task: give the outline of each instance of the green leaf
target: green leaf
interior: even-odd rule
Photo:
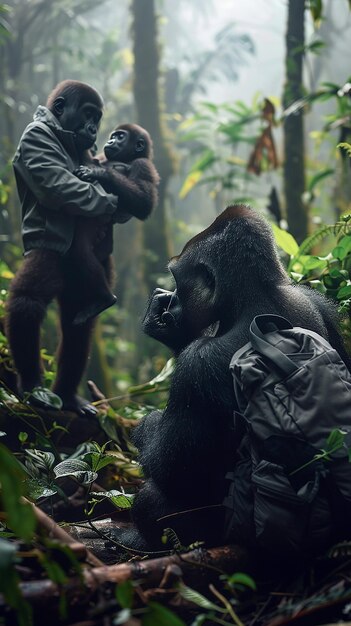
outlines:
[[[180,199],[184,199],[189,193],[199,182],[203,175],[203,171],[197,170],[199,171],[192,171],[186,178],[180,190],[178,195]]]
[[[90,496],[91,495],[100,500],[109,499],[117,508],[122,509],[130,509],[132,505],[134,498],[134,494],[126,494],[120,491],[116,490],[109,490],[111,491],[99,492],[91,492]]]
[[[337,298],[338,300],[342,300],[346,298],[350,298],[351,296],[351,285],[347,285],[347,286],[342,287],[338,290],[337,294]]]
[[[89,484],[93,482],[97,479],[98,475],[97,473],[90,470],[90,466],[84,461],[77,459],[68,459],[58,464],[54,469],[54,473],[57,478],[67,477],[69,476],[77,480],[81,484],[85,485]]]
[[[115,595],[118,602],[121,607],[125,609],[131,609],[133,604],[134,591],[134,587],[132,581],[127,580],[118,584],[115,591]]]
[[[7,541],[0,539],[0,590],[3,594],[7,604],[16,611],[16,623],[20,626],[32,626],[32,610],[29,604],[23,598],[19,586],[19,577],[14,567],[16,556],[16,549],[14,545]]]
[[[309,192],[312,192],[314,188],[320,181],[333,174],[334,174],[335,170],[331,168],[327,168],[313,176],[310,180],[307,188]]]
[[[98,420],[102,429],[106,434],[109,438],[111,440],[117,443],[120,443],[120,439],[118,430],[115,417],[109,414],[102,413],[98,415]]]
[[[96,452],[91,452],[84,455],[84,460],[89,463],[89,464],[93,472],[98,472],[104,467],[112,463],[116,463],[116,459],[113,455],[103,454]]]
[[[322,16],[322,8],[323,10],[322,0],[310,0],[309,5],[310,11],[313,19],[314,25],[318,27],[320,21]]]
[[[159,374],[150,381],[149,381],[148,385],[153,386],[166,380],[173,374],[175,365],[175,361],[173,357],[169,359],[168,360],[163,368]]]
[[[192,167],[190,171],[190,173],[196,172],[198,171],[203,172],[211,166],[217,159],[216,155],[215,154],[212,150],[206,150],[204,154],[201,157]]]
[[[56,394],[55,394],[49,389],[45,387],[36,387],[28,394],[28,398],[42,408],[60,410],[63,404],[61,398]]]
[[[3,539],[0,539],[0,590],[2,590],[1,585],[1,581],[3,580],[4,572],[12,566],[15,562],[16,550],[16,546],[12,543]]]
[[[20,465],[17,460],[4,445],[0,444],[0,465],[1,487],[1,496],[4,508],[7,515],[7,524],[9,528],[13,530],[16,535],[25,541],[30,541],[34,533],[36,525],[36,520],[31,504],[22,502],[22,495],[24,495],[24,489],[25,485],[24,481],[25,475]]]
[[[142,620],[142,626],[186,626],[186,623],[166,607],[158,603],[151,601],[148,605],[147,610]]]
[[[41,480],[36,478],[32,478],[27,481],[27,488],[28,494],[31,499],[35,501],[42,497],[49,497],[56,494],[58,490],[52,483]]]
[[[345,253],[343,258],[349,253],[351,252],[351,236],[349,235],[344,235],[338,242],[338,247],[341,247],[344,251]]]
[[[234,573],[233,575],[220,577],[227,581],[228,585],[233,586],[237,585],[237,584],[246,586],[247,587],[255,591],[257,587],[255,582],[252,577],[244,573],[237,572],[239,573]]]
[[[306,50],[310,52],[318,54],[320,50],[326,46],[326,44],[324,41],[320,40],[316,40],[310,44],[306,46]]]
[[[327,261],[324,259],[316,256],[310,255],[306,255],[298,257],[300,263],[301,262],[302,263],[304,271],[306,272],[315,269],[319,268],[320,270],[324,269],[327,265]]]
[[[84,461],[77,459],[68,459],[61,462],[55,466],[54,471],[55,476],[57,477],[69,475],[69,474],[81,471],[88,471],[92,468]]]
[[[53,453],[39,450],[36,449],[30,450],[29,449],[25,451],[26,455],[30,458],[32,462],[28,465],[31,469],[34,464],[35,469],[36,468],[49,474],[55,462],[55,457]],[[25,462],[27,468],[27,460],[27,458]]]
[[[43,552],[41,559],[41,563],[46,571],[49,578],[54,582],[59,585],[63,585],[68,581],[68,577],[64,570],[59,563],[51,558],[51,555],[47,556]]]
[[[204,596],[195,590],[187,586],[183,583],[178,583],[177,588],[181,597],[193,603],[202,608],[209,610],[214,610],[220,612],[226,611],[209,600]]]
[[[343,260],[347,253],[345,251],[343,247],[338,245],[332,249],[332,256],[336,259]]]
[[[326,444],[326,452],[335,451],[343,446],[344,441],[347,434],[347,432],[340,429],[335,429],[330,432],[330,433],[327,439]]]
[[[299,248],[298,244],[292,235],[286,231],[280,228],[275,224],[271,223],[272,230],[277,244],[281,249],[292,257],[297,255]]]

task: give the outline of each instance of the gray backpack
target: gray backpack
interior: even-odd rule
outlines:
[[[241,441],[233,469],[227,476],[231,483],[224,504],[227,509],[226,524],[226,540],[241,543],[269,554],[273,558],[316,554],[333,542],[351,538],[351,464],[347,453],[351,440],[351,375],[339,355],[324,338],[314,332],[291,325],[286,319],[275,315],[260,315],[255,318],[250,327],[250,342],[235,353],[230,364],[239,411],[234,414],[235,437]],[[331,452],[321,458],[321,450]]]

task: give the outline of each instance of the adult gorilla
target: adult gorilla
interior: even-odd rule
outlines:
[[[121,538],[141,548],[159,548],[162,528],[171,527],[176,531],[182,543],[187,544],[201,539],[209,544],[219,544],[223,539],[223,510],[221,504],[227,488],[224,474],[233,466],[237,444],[233,423],[234,396],[229,364],[233,353],[249,340],[249,325],[256,315],[267,313],[278,314],[288,318],[292,323],[320,333],[338,350],[350,370],[351,365],[339,334],[333,305],[315,291],[292,284],[278,257],[270,227],[261,217],[247,206],[229,206],[209,227],[188,242],[179,256],[172,259],[169,268],[176,282],[176,289],[173,293],[157,289],[151,297],[143,323],[144,332],[172,348],[177,357],[167,408],[163,411],[154,411],[143,419],[135,432],[135,440],[146,479],[132,506],[132,514],[138,533]]]
[[[72,173],[83,161],[86,151],[94,144],[103,108],[103,101],[98,92],[89,85],[77,81],[67,80],[58,84],[49,96],[46,107],[39,106],[32,122],[24,131],[14,158],[14,167],[18,191],[22,207],[22,233],[25,258],[11,285],[7,307],[6,332],[18,375],[18,390],[20,394],[28,394],[31,402],[43,408],[59,407],[62,400],[63,408],[88,416],[96,413],[96,409],[84,399],[77,397],[76,392],[88,358],[92,324],[91,320],[77,328],[73,324],[74,316],[81,305],[79,283],[70,253],[78,217],[89,219],[103,216],[114,221],[122,221],[131,216],[119,215],[116,197],[105,192],[102,188],[80,180]],[[42,386],[42,375],[40,357],[40,327],[48,305],[55,296],[59,300],[62,334],[58,355],[57,377],[53,388],[54,394]],[[111,244],[102,240],[100,254],[105,273],[109,276]]]

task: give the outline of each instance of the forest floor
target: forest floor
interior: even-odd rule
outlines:
[[[340,543],[308,565],[298,564],[294,571],[288,563],[277,575],[267,574],[268,567],[258,572],[252,557],[240,546],[223,546],[207,549],[202,545],[185,548],[177,544],[161,553],[142,554],[122,547],[116,538],[115,528],[130,525],[129,510],[117,510],[108,498],[94,501],[92,514],[87,512],[87,487],[78,483],[74,476],[62,476],[58,492],[51,496],[39,498],[33,507],[37,525],[35,534],[29,543],[12,536],[8,538],[16,552],[14,568],[19,596],[15,592],[0,594],[0,624],[7,626],[42,626],[113,626],[119,624],[130,626],[170,626],[228,624],[239,626],[319,626],[329,624],[351,624],[351,542]],[[105,442],[106,435],[98,421],[91,421],[55,412],[53,416],[37,414],[35,436],[43,419],[47,428],[52,428],[52,445],[66,451],[80,446],[83,432],[85,441]],[[23,443],[19,444],[23,430],[23,419],[18,421],[11,411],[1,409],[0,414],[0,429],[7,435],[1,439],[23,462]],[[123,441],[115,465],[105,467],[89,486],[89,495],[107,492],[117,477],[120,460],[125,453]],[[136,489],[141,481],[140,475],[128,474],[122,486],[127,489],[133,484]],[[6,528],[6,516],[0,508],[0,530]],[[30,441],[30,423],[27,418],[28,439],[25,443]],[[0,576],[4,553],[0,550]],[[7,589],[0,579],[0,589]]]

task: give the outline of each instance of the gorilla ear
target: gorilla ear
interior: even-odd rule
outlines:
[[[58,97],[54,100],[53,107],[53,111],[56,116],[59,117],[61,116],[64,110],[65,105],[65,101],[64,97],[60,96],[62,97]]]
[[[216,294],[216,286],[217,284],[215,274],[212,268],[208,265],[204,263],[198,263],[194,269],[198,286],[201,290],[204,297],[205,295],[208,302],[215,300]]]
[[[136,143],[135,148],[135,152],[140,152],[144,150],[145,148],[145,142],[143,138],[139,138],[137,142]]]

